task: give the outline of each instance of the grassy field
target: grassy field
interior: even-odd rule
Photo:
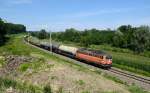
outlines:
[[[66,80],[64,84],[68,83],[66,81],[70,80],[70,78],[76,78],[74,77],[78,78],[74,80],[72,84],[74,84],[78,85],[79,88],[84,89],[82,88],[90,84],[92,85],[95,80],[95,78],[99,80],[94,83],[98,82],[104,82],[104,81],[108,82],[107,79],[109,79],[121,84],[124,84],[119,82],[123,82],[121,81],[116,78],[109,76],[102,76],[103,78],[98,79],[99,76],[100,78],[101,76],[101,72],[93,71],[90,70],[81,66],[82,65],[77,65],[73,63],[60,58],[53,55],[51,55],[42,51],[29,46],[23,43],[23,34],[19,34],[21,35],[11,35],[10,37],[10,41],[5,45],[1,47],[0,48],[0,53],[1,51],[0,58],[0,70],[5,64],[4,56],[11,55],[27,56],[31,57],[36,57],[37,60],[32,61],[34,62],[29,63],[25,63],[20,65],[17,70],[20,73],[19,78],[18,77],[15,81],[13,78],[9,77],[0,77],[0,92],[4,93],[3,92],[11,87],[17,91],[25,93],[52,93],[51,89],[52,89],[50,85],[48,84],[47,83],[58,80],[57,82],[58,82],[60,77],[60,80],[62,76],[62,81],[59,82],[64,82],[64,79],[67,79]],[[139,93],[135,90],[139,90],[143,92],[138,92],[141,93],[147,93],[147,92],[138,87],[134,87],[126,86],[125,84],[126,91],[130,91],[131,93]],[[40,84],[36,85],[34,84],[33,86],[33,82],[37,79],[40,79]],[[103,91],[105,92],[100,92],[103,93],[121,93],[117,91]],[[60,87],[57,92],[58,93],[64,93],[63,91],[63,87]],[[53,69],[52,72],[54,69],[54,75],[49,76],[51,69]],[[86,90],[84,91],[80,93],[92,93],[88,91],[90,90]],[[112,87],[116,87],[118,89],[120,85],[115,84],[112,82],[115,86]],[[42,78],[46,78],[44,77],[49,77],[48,81],[43,80]],[[97,73],[98,75],[94,76],[96,75],[92,73]],[[75,68],[76,69],[75,71],[71,68]],[[71,75],[72,73],[76,74],[72,76]],[[88,77],[92,78],[89,81]],[[64,69],[62,66],[66,67],[65,68],[65,72]],[[54,60],[55,64],[51,64],[53,63]],[[95,85],[98,87],[99,87],[97,84]],[[90,81],[93,79],[94,81]],[[101,91],[104,89],[100,89]],[[84,75],[85,73],[85,76],[81,76]],[[64,75],[65,77],[65,78],[63,77]],[[36,79],[34,78],[35,76],[36,78]],[[89,83],[89,84],[86,83],[90,82]],[[102,86],[104,86],[103,83]],[[44,75],[42,74],[45,73]],[[63,75],[61,74],[64,73]],[[90,73],[91,75],[88,74]],[[105,79],[103,80],[104,77]],[[44,82],[46,83],[41,83]],[[69,84],[71,83],[70,81]],[[97,83],[100,84],[102,83]],[[49,62],[50,60],[50,64]],[[49,80],[50,78],[50,82]]]
[[[145,52],[140,54],[136,54],[132,51],[128,49],[118,48],[107,45],[90,45],[88,48],[99,50],[102,50],[108,53],[109,54],[111,54],[113,58],[113,66],[121,69],[133,72],[139,74],[150,77],[150,51],[145,51]],[[71,46],[80,47],[82,46],[78,43],[79,44],[71,42],[64,41],[66,42],[60,42],[63,44]]]
[[[10,88],[10,87],[17,90],[14,90],[19,93],[44,93],[45,89],[44,91],[44,88],[39,88],[41,87],[30,85],[32,84],[25,83],[21,83],[15,80],[7,78],[4,78],[0,77],[0,93],[5,93],[5,90]],[[45,87],[47,87],[46,85]]]
[[[143,56],[139,55],[136,55],[132,53],[132,51],[126,49],[122,49],[118,48],[120,49],[110,47],[105,45],[106,46],[102,45],[91,45],[90,48],[95,49],[100,49],[105,51],[113,56],[113,66],[119,68],[126,70],[128,70],[132,72],[138,73],[143,75],[150,76],[150,58],[148,57]]]

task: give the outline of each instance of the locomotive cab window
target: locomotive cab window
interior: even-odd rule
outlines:
[[[111,56],[107,56],[106,59],[112,59],[112,57]]]

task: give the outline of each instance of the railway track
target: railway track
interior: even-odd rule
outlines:
[[[122,75],[126,77],[131,78],[138,81],[145,83],[150,84],[150,79],[144,78],[140,76],[139,76],[129,73],[119,70],[115,68],[112,68],[108,70],[111,72],[117,74]]]
[[[143,88],[145,88],[145,86],[148,86],[147,90],[148,88],[149,90],[150,83],[150,79],[149,78],[145,78],[140,76],[129,73],[121,70],[119,70],[116,68],[112,67],[111,69],[107,70],[108,72],[116,74],[122,76],[135,80],[141,82],[145,84]],[[98,67],[92,66],[81,62],[77,62],[77,60],[73,59],[69,57],[69,58],[65,56],[55,53],[53,54],[55,55],[62,58],[63,59],[65,59],[72,62],[76,64],[79,64],[83,66],[84,67],[96,69],[98,69]],[[48,50],[38,47],[32,44],[29,44],[35,47],[45,51],[45,52],[50,53]],[[28,42],[26,41],[25,41],[26,43]],[[142,83],[138,84],[141,85],[141,84]],[[101,70],[100,68],[99,70]],[[105,73],[105,70],[104,71]]]

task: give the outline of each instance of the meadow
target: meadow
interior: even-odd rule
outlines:
[[[107,45],[91,45],[90,48],[95,49],[103,50],[108,53],[112,55],[113,59],[113,66],[119,68],[133,72],[148,76],[150,76],[150,58],[148,57],[146,57],[141,55],[133,54],[133,52],[127,49],[114,48]]]
[[[87,48],[98,50],[102,50],[111,55],[112,55],[113,59],[113,66],[121,69],[129,71],[142,75],[147,76],[149,77],[150,75],[150,51],[145,51],[145,52],[140,54],[136,54],[132,51],[128,49],[120,48],[113,47],[109,45],[105,44],[107,45],[91,45],[88,47]],[[80,48],[82,47],[80,43],[77,43],[65,41],[61,42],[60,40],[60,43],[66,45],[70,46],[74,46]],[[44,41],[46,41],[45,39]]]
[[[31,68],[36,70],[37,71],[41,69],[48,68],[52,67],[47,65],[46,66],[45,60],[51,59],[49,60],[54,60],[59,63],[66,65],[70,65],[71,67],[79,69],[81,72],[81,70],[86,72],[87,71],[86,68],[82,67],[81,65],[77,65],[73,63],[50,54],[42,51],[33,47],[29,47],[28,45],[24,44],[23,38],[24,34],[20,34],[18,35],[13,35],[9,36],[10,38],[9,42],[7,42],[5,46],[0,47],[0,53],[1,51],[0,57],[1,55],[0,61],[0,65],[2,66],[5,65],[4,58],[2,56],[11,55],[15,55],[32,56],[36,54],[36,55],[40,55],[40,57],[39,62],[37,59],[37,62],[29,63],[22,64],[18,69],[18,70],[22,72],[26,72],[28,68]],[[52,93],[51,88],[51,86],[47,85],[40,86],[36,86],[26,82],[22,83],[21,81],[15,80],[8,77],[0,77],[0,92],[3,92],[7,89],[11,87],[17,91],[19,91],[25,93]],[[139,93],[148,93],[136,86],[130,87],[132,86],[127,86],[127,89],[133,93],[137,93],[136,89],[137,90],[140,90]],[[85,83],[81,80],[80,80],[76,82],[80,85],[84,84]],[[109,76],[106,76],[108,79],[116,81],[116,77],[115,79]],[[106,93],[110,93],[108,92],[103,92]],[[114,93],[118,93],[116,92],[111,92]],[[58,92],[61,93],[63,92]],[[85,92],[88,93],[90,92]],[[120,80],[119,82],[121,82]],[[117,81],[118,83],[118,80]]]

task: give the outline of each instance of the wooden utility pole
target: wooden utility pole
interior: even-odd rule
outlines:
[[[29,42],[29,38],[30,36],[28,31],[28,33],[28,44]]]
[[[51,35],[51,31],[50,31],[49,35],[50,39],[49,37],[50,46],[50,50],[52,54],[52,40]]]

